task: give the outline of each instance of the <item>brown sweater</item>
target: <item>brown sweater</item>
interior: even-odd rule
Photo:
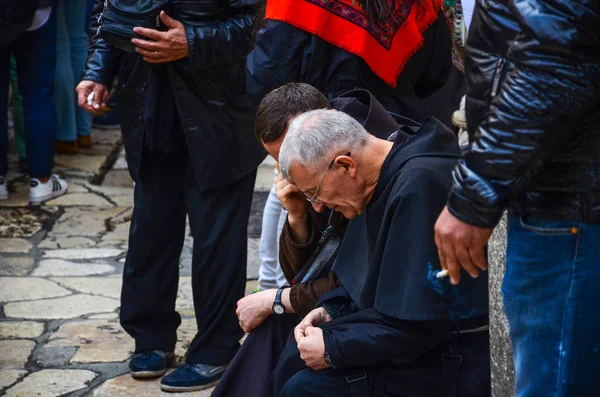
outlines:
[[[287,281],[291,284],[296,274],[301,270],[317,247],[322,231],[326,228],[329,214],[317,213],[311,209],[309,215],[309,237],[307,242],[300,244],[293,240],[291,233],[290,226],[286,219],[280,238],[279,261]],[[340,285],[335,274],[330,272],[327,277],[292,286],[290,292],[290,298],[291,304],[294,310],[299,316],[303,317],[311,311],[315,306],[320,297],[327,292],[338,287]],[[340,214],[336,213],[332,219],[332,223],[338,230],[343,237],[348,223],[348,220]]]

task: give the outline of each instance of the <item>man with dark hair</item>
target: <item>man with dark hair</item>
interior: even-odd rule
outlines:
[[[127,52],[109,43],[96,22],[92,28],[100,34],[94,34],[83,79],[77,88],[79,105],[89,111],[95,112],[105,107],[110,84],[123,61],[122,82],[126,82],[121,92],[121,126],[129,171],[135,183],[135,199],[129,238],[129,248],[124,266],[121,299],[120,322],[124,330],[135,339],[135,353],[128,366],[134,378],[158,377],[166,373],[168,361],[175,347],[181,317],[176,308],[180,256],[186,233],[186,218],[194,241],[191,267],[193,298],[197,332],[188,348],[184,365],[161,379],[161,390],[178,392],[198,390],[208,387],[218,380],[239,348],[239,340],[243,335],[234,312],[237,300],[244,295],[247,257],[247,228],[257,167],[266,155],[252,135],[253,104],[245,93],[244,80],[246,57],[253,47],[252,37],[258,0],[188,0],[174,3],[168,16],[163,10],[158,17],[164,30],[135,27],[134,50]],[[97,20],[103,9],[102,1],[96,0],[93,21]]]
[[[272,143],[276,141],[282,140],[284,134],[292,117],[310,110],[321,109],[331,109],[331,105],[328,99],[319,91],[311,85],[303,83],[290,83],[274,90],[264,97],[259,106],[256,115],[254,127],[254,132],[258,140],[263,144]]]
[[[306,111],[323,108],[327,109],[331,106],[326,97],[315,88],[307,84],[297,83],[290,83],[273,91],[264,98],[259,105],[255,121],[255,135],[260,143],[269,146],[273,146],[272,153],[276,152],[281,144],[282,136],[287,128],[288,121],[293,117]],[[259,250],[260,265],[257,289],[260,291],[280,288],[288,285],[279,263],[279,238],[288,213],[283,207],[277,195],[274,183],[267,197],[263,212],[262,229]],[[273,171],[277,176],[277,170]]]

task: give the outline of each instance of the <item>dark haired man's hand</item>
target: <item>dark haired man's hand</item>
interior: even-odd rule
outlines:
[[[283,178],[280,174],[275,180],[275,188],[278,198],[282,204],[282,205],[288,212],[288,220],[292,234],[292,237],[296,243],[303,244],[309,239],[308,218],[308,202],[303,195],[294,184],[292,184]]]

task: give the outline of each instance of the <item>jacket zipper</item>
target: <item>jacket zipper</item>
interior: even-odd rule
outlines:
[[[496,68],[496,70],[494,76],[492,85],[491,94],[490,93],[491,98],[495,98],[498,93],[500,82],[501,76],[502,78],[503,71],[506,61],[504,58],[500,58],[498,62]]]
[[[100,35],[100,33],[102,26],[102,19],[103,15],[106,10],[108,6],[108,0],[105,0],[102,12],[100,14],[97,19],[98,27],[98,28],[95,35],[96,37]]]

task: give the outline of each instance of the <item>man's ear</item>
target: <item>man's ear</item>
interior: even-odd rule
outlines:
[[[353,172],[352,176],[354,175],[356,168],[356,164],[353,158],[349,156],[345,155],[341,155],[337,157],[335,161],[335,165],[339,167],[342,167],[347,171]]]

